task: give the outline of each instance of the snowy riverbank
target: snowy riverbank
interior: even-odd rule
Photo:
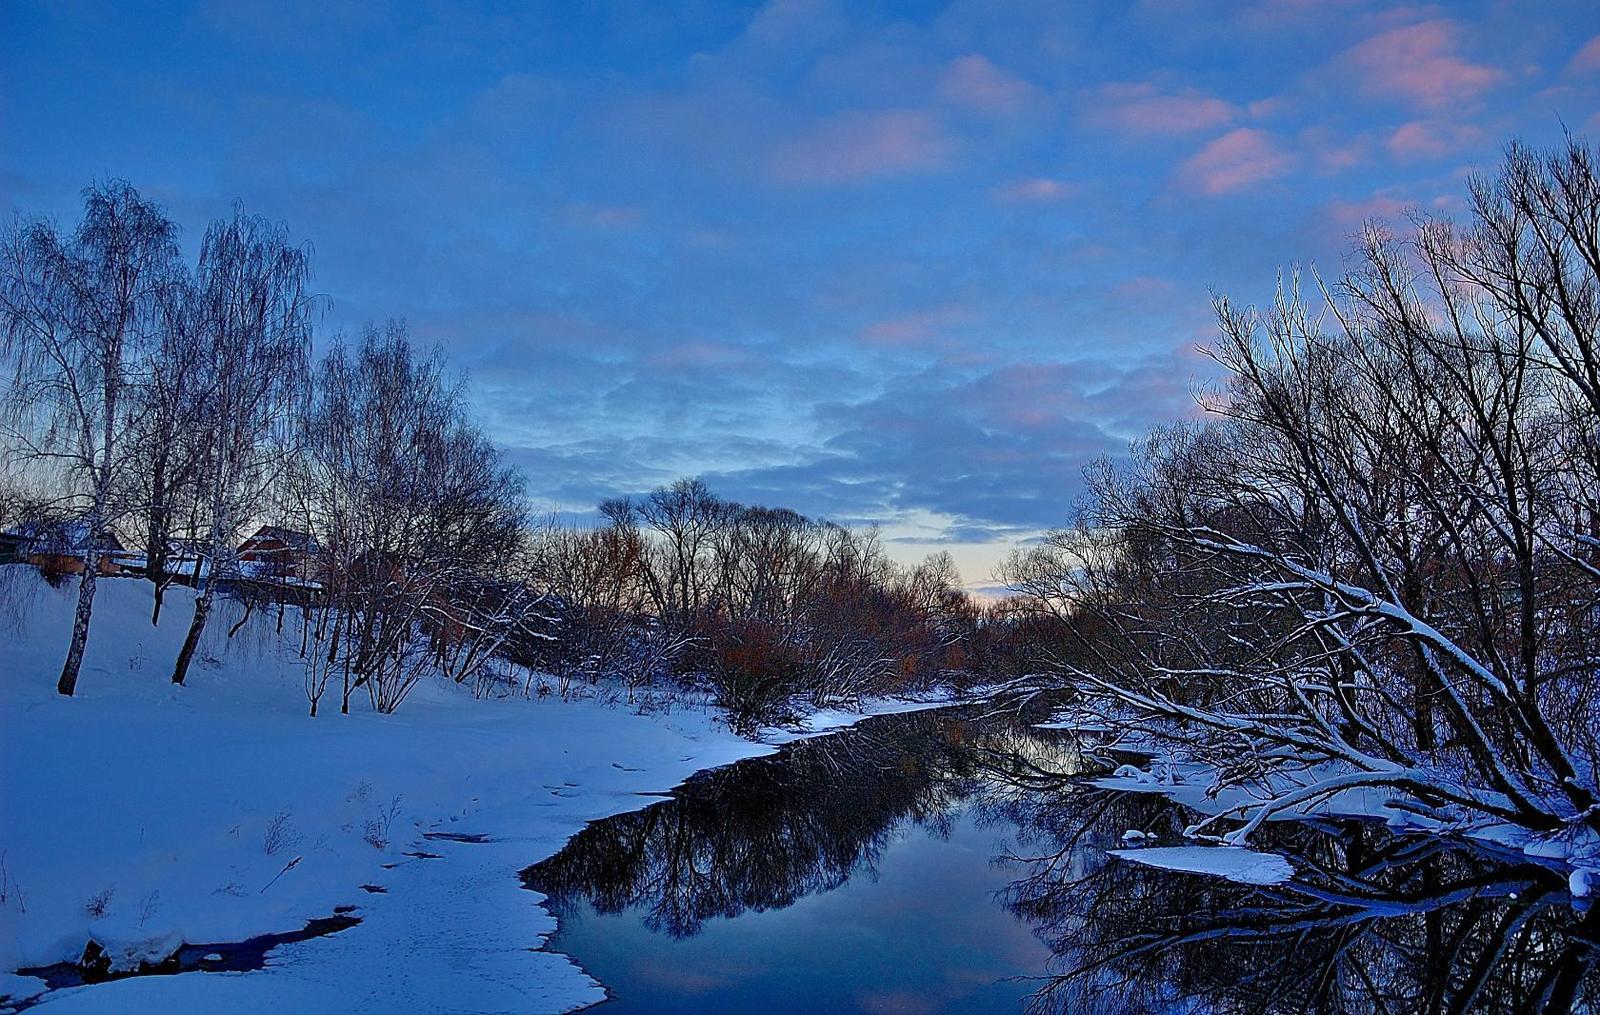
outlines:
[[[1290,879],[1294,870],[1280,859],[1247,849],[1259,808],[1275,800],[1296,801],[1260,816],[1261,820],[1276,822],[1322,819],[1376,821],[1404,834],[1462,837],[1492,850],[1547,866],[1567,877],[1574,903],[1587,907],[1600,881],[1600,837],[1576,821],[1551,832],[1539,833],[1500,821],[1455,816],[1443,806],[1430,812],[1420,803],[1368,785],[1341,785],[1350,770],[1331,763],[1306,769],[1296,778],[1281,774],[1248,786],[1217,786],[1217,772],[1208,766],[1155,750],[1138,737],[1116,733],[1102,722],[1066,712],[1054,720],[1035,724],[1036,728],[1078,731],[1087,748],[1102,756],[1142,757],[1144,764],[1121,764],[1112,773],[1090,781],[1098,789],[1165,796],[1194,813],[1196,822],[1185,832],[1195,841],[1152,849],[1153,838],[1141,829],[1128,829],[1122,838],[1131,848],[1112,852],[1121,859],[1193,873],[1211,874],[1246,884],[1277,883]]]
[[[698,770],[765,753],[803,733],[774,731],[759,744],[736,737],[708,709],[679,706],[647,716],[594,699],[566,702],[557,697],[479,701],[457,687],[427,683],[393,716],[375,715],[361,698],[350,714],[307,717],[298,663],[267,617],[257,617],[230,642],[224,621],[184,689],[167,680],[189,614],[187,589],[171,591],[161,627],[149,624],[150,585],[129,579],[102,584],[78,698],[61,698],[52,687],[70,622],[73,588],[51,589],[29,573],[8,591],[1,631],[6,655],[0,670],[0,898],[0,971],[77,959],[91,937],[120,958],[169,953],[179,941],[224,943],[292,929],[352,904],[361,923],[350,930],[276,949],[263,971],[138,977],[49,993],[38,1011],[563,1011],[602,999],[602,989],[562,955],[536,951],[555,924],[516,878],[520,870],[553,853],[589,820],[640,806]],[[808,720],[810,733],[848,725],[860,714],[828,711]],[[0,993],[24,994],[40,985],[6,977]],[[866,711],[896,711],[934,704],[890,702]]]

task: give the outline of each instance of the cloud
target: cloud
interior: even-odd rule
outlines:
[[[768,165],[773,177],[782,182],[796,184],[843,184],[933,170],[944,166],[955,145],[935,118],[925,111],[906,109],[872,111],[850,111],[827,118],[802,135],[779,146]]]
[[[729,343],[704,340],[692,340],[674,344],[659,350],[649,356],[646,362],[653,370],[666,369],[678,369],[697,370],[729,367],[748,363],[752,359],[749,350]]]
[[[919,345],[929,341],[951,326],[969,320],[970,314],[959,306],[949,305],[930,310],[920,311],[876,321],[863,329],[861,338],[869,344],[885,346],[898,346]]]
[[[1316,125],[1302,130],[1296,134],[1297,147],[1304,152],[1312,165],[1322,174],[1333,175],[1352,169],[1369,161],[1375,147],[1375,140],[1367,134],[1348,136],[1325,125]]]
[[[1024,108],[1035,96],[1035,89],[1026,82],[1003,72],[984,56],[977,54],[968,54],[952,60],[943,71],[938,84],[939,94],[949,102],[993,115],[1013,114]]]
[[[1045,203],[1063,200],[1073,195],[1075,188],[1070,184],[1059,180],[1042,177],[1027,177],[1007,182],[997,186],[990,191],[991,197],[1002,202],[1015,203]]]
[[[1600,35],[1596,35],[1580,48],[1567,65],[1567,71],[1571,73],[1584,74],[1600,71]]]
[[[1397,98],[1422,109],[1443,109],[1479,95],[1502,81],[1507,75],[1498,68],[1470,62],[1458,53],[1461,28],[1449,19],[1435,19],[1384,31],[1361,42],[1343,54],[1342,61],[1365,95]]]
[[[1188,381],[1208,364],[1191,355],[1168,350],[1127,367],[1102,360],[1027,360],[980,370],[940,364],[884,380],[864,397],[813,402],[808,422],[816,439],[732,435],[697,418],[674,427],[645,426],[629,436],[610,432],[577,437],[571,429],[545,425],[504,441],[511,459],[524,469],[541,504],[583,510],[606,496],[641,492],[680,475],[702,474],[718,493],[741,502],[789,506],[808,515],[852,524],[879,523],[924,542],[1005,542],[1069,521],[1082,487],[1082,470],[1093,458],[1124,453],[1128,438],[1156,421],[1194,414]],[[663,360],[634,367],[586,367],[574,359],[571,369],[625,375],[602,401],[607,406],[653,401],[663,410],[682,401],[672,376],[695,377],[702,354],[717,360],[725,350],[710,348],[669,349]],[[520,398],[538,404],[543,397],[508,384],[493,406],[497,413],[517,413]],[[770,365],[751,358],[750,369],[770,375]]]
[[[1441,158],[1482,142],[1485,136],[1483,129],[1471,124],[1435,121],[1413,121],[1403,124],[1392,133],[1386,143],[1391,152],[1400,158]]]
[[[846,19],[836,5],[828,0],[769,0],[754,14],[745,31],[745,37],[770,46],[789,46],[801,41],[816,42],[833,36],[845,29]]]
[[[1258,129],[1238,128],[1210,142],[1180,166],[1177,173],[1180,184],[1187,189],[1210,195],[1227,194],[1255,184],[1268,182],[1287,173],[1294,166],[1294,158],[1280,147],[1271,134]]]
[[[816,419],[821,430],[832,435],[794,464],[722,472],[710,476],[714,486],[744,501],[787,503],[808,514],[891,523],[930,514],[945,520],[945,532],[1003,538],[1067,522],[1082,487],[1082,470],[1093,458],[1124,453],[1128,438],[1156,421],[1194,414],[1189,371],[1204,371],[1205,362],[1169,350],[1145,362],[1115,367],[1104,361],[1025,361],[973,372],[942,364],[888,381],[879,393],[862,401],[820,405]]]
[[[1194,89],[1166,92],[1147,82],[1106,83],[1083,95],[1086,119],[1093,125],[1133,134],[1181,134],[1212,130],[1233,122],[1240,112],[1234,104]]]
[[[1367,198],[1358,200],[1336,200],[1328,203],[1321,212],[1329,225],[1342,236],[1352,233],[1369,221],[1390,222],[1399,220],[1414,204],[1386,194],[1375,194]]]

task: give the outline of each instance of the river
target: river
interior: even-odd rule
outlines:
[[[1401,838],[1372,823],[1275,823],[1258,844],[1288,857],[1297,874],[1286,885],[1251,886],[1129,863],[1107,855],[1133,827],[1175,844],[1192,816],[1161,798],[1094,789],[1069,734],[955,710],[876,718],[846,732],[792,744],[776,754],[700,774],[659,803],[590,825],[556,855],[524,872],[525,884],[547,895],[561,927],[546,947],[570,955],[608,988],[602,1015],[779,1011],[894,1013],[968,1012],[1595,1011],[1600,1005],[1600,907],[1576,908],[1558,872],[1454,840]]]

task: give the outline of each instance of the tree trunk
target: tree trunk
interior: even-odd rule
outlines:
[[[205,590],[195,602],[194,616],[181,649],[171,678],[173,684],[184,685],[186,675],[204,628],[211,604],[211,582],[208,578]]]
[[[149,512],[146,534],[146,575],[154,584],[154,602],[151,620],[152,625],[158,625],[163,604],[164,592],[168,580],[166,570],[168,551],[166,534],[167,524],[165,469],[159,463],[152,473],[152,506]]]
[[[71,697],[74,693],[86,644],[96,586],[96,573],[99,563],[99,554],[91,547],[85,554],[85,569],[80,579],[79,592],[69,650],[56,688],[60,694]]]
[[[183,685],[194,653],[204,629],[212,604],[213,595],[218,577],[219,563],[222,559],[222,545],[221,532],[218,520],[220,512],[217,508],[218,497],[213,495],[213,511],[208,554],[205,558],[206,570],[203,585],[197,584],[199,594],[196,600],[193,618],[173,671],[172,684]],[[198,582],[201,566],[198,553],[195,572]]]

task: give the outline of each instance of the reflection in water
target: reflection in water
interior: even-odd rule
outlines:
[[[872,872],[896,828],[909,821],[942,835],[999,757],[1019,766],[1012,740],[989,734],[972,743],[972,725],[958,718],[912,714],[876,720],[860,732],[799,742],[776,755],[714,770],[692,779],[667,802],[589,825],[560,853],[526,872],[526,884],[551,896],[550,906],[559,918],[571,903],[581,899],[602,914],[642,906],[648,927],[680,938],[698,933],[706,919],[784,907],[809,894],[836,889],[857,872]],[[1065,749],[1052,752],[1050,760],[1062,768],[1072,757]]]
[[[1015,1010],[1068,1011],[1366,1012],[1596,1010],[1600,908],[1575,911],[1559,875],[1448,841],[1400,839],[1371,824],[1274,825],[1260,844],[1286,854],[1298,870],[1294,882],[1265,889],[1148,868],[1106,857],[1125,829],[1140,827],[1172,842],[1191,817],[1160,797],[1094,791],[1077,778],[1081,760],[1062,736],[996,722],[927,713],[874,720],[851,732],[796,744],[775,755],[692,778],[670,801],[590,825],[560,853],[524,873],[562,922],[555,941],[641,1010],[804,1010],[833,1005],[869,1010]]]
[[[1594,1012],[1600,999],[1596,965],[1600,910],[1575,911],[1562,878],[1547,869],[1449,840],[1400,838],[1371,823],[1279,823],[1258,845],[1286,855],[1297,869],[1292,883],[1269,887],[1247,886],[1102,858],[1116,828],[1141,827],[1124,809],[1130,798],[1088,791],[1070,800],[1009,802],[1007,817],[1040,830],[1030,841],[1046,842],[1065,827],[1091,830],[1070,847],[1051,846],[1028,859],[1005,894],[1007,904],[1051,945],[1057,972],[1033,1001],[1039,1011],[1396,1012]]]

